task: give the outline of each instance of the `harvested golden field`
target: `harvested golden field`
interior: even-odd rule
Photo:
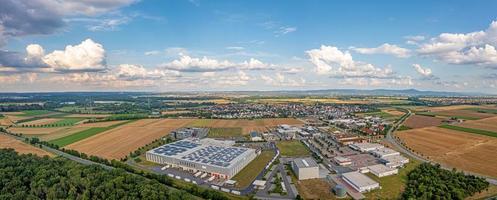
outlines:
[[[82,131],[89,129],[91,127],[70,127],[68,128],[63,128],[65,129],[55,131],[48,134],[38,136],[41,140],[46,141],[54,140],[60,138]]]
[[[425,157],[448,166],[488,176],[497,177],[497,159],[494,159],[497,152],[497,138],[490,137],[447,129],[435,127],[426,127],[428,128],[423,128],[404,131],[396,133],[407,146]]]
[[[478,120],[469,120],[457,125],[458,126],[469,128],[484,130],[495,132],[497,132],[497,117],[489,117],[491,118],[487,118]]]
[[[488,113],[483,113],[471,110],[468,110],[463,109],[459,110],[449,110],[434,112],[437,115],[439,115],[451,117],[456,117],[472,119],[478,119],[492,117],[496,116],[496,115]]]
[[[168,111],[162,111],[161,114],[164,115],[175,114],[179,114],[188,113],[192,111],[184,110],[170,110]]]
[[[21,154],[28,154],[30,153],[35,154],[39,156],[45,156],[45,155],[49,156],[53,156],[52,154],[44,150],[35,147],[13,138],[3,134],[0,134],[0,148],[10,148],[14,149]]]
[[[424,107],[425,110],[430,110],[432,112],[446,111],[451,110],[460,110],[470,108],[478,107],[479,106],[471,105],[451,105],[453,106],[448,106],[430,107]]]
[[[8,130],[14,133],[21,133],[25,135],[40,135],[51,134],[51,133],[65,129],[64,127],[59,127],[41,128],[25,128],[16,127],[12,128],[9,128]]]
[[[122,120],[118,121],[109,121],[103,122],[89,123],[79,124],[75,127],[107,127],[121,123],[126,121],[128,120]]]
[[[432,126],[437,126],[441,124],[443,120],[444,119],[434,117],[419,115],[411,115],[404,123],[404,125],[410,128],[422,128]]]
[[[27,122],[21,123],[18,125],[27,125],[25,126],[34,125],[45,125],[53,123],[61,120],[62,119],[50,118],[41,118],[43,119],[39,119]]]
[[[168,134],[173,130],[185,126],[193,121],[195,119],[145,119],[130,123],[129,123],[93,136],[71,144],[65,147],[72,149],[91,155],[95,155],[101,157],[109,159],[119,159],[125,157],[131,152],[155,140]]]
[[[291,118],[272,118],[270,119],[258,119],[254,120],[242,119],[238,120],[220,119],[200,119],[196,120],[189,124],[189,126],[201,127],[214,128],[229,128],[238,127],[242,128],[243,134],[248,134],[252,131],[258,131],[265,132],[268,128],[272,128],[282,124],[296,125],[298,126],[303,125],[303,122],[299,120]]]
[[[71,114],[63,117],[74,118],[104,118],[109,116],[111,115],[103,114]]]

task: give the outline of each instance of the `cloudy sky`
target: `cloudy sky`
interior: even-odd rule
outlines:
[[[481,92],[497,94],[497,1],[376,1],[303,1],[291,0],[258,1],[178,0],[165,1],[159,0],[2,0],[0,8],[0,92],[47,91],[170,91],[327,89],[344,88],[371,89],[379,88],[400,89],[413,88],[423,90]]]

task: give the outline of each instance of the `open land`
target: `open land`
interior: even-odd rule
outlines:
[[[64,117],[69,118],[104,118],[109,116],[111,115],[103,114],[71,114]]]
[[[35,154],[39,156],[43,156],[48,155],[46,156],[51,156],[53,155],[48,152],[43,150],[35,147],[13,138],[3,134],[0,134],[0,148],[10,148],[14,149],[21,154],[28,154],[30,153]]]
[[[23,125],[26,126],[32,126],[30,125],[40,126],[44,125],[51,124],[60,120],[62,119],[50,118],[40,118],[42,119],[33,120],[35,121],[30,121],[18,124],[21,126]]]
[[[408,130],[396,133],[406,145],[417,153],[423,156],[446,165],[479,174],[495,177],[497,177],[497,159],[489,159],[494,158],[497,151],[497,138],[463,132],[455,130],[436,127],[429,127],[424,128]]]
[[[109,159],[119,159],[125,157],[131,152],[153,141],[170,133],[170,131],[174,130],[180,127],[184,127],[195,119],[145,119],[129,123],[107,131],[97,134],[93,136],[68,145],[67,148],[73,149],[90,155],[94,155]]]
[[[412,115],[402,124],[410,128],[422,128],[432,126],[437,126],[441,124],[443,120],[444,119],[439,118],[421,115]]]
[[[404,190],[407,183],[407,174],[411,171],[415,169],[421,162],[413,159],[410,159],[410,162],[403,167],[399,169],[399,173],[397,175],[389,176],[382,177],[380,178],[370,173],[365,174],[372,179],[380,183],[381,189],[374,190],[364,194],[369,199],[381,199],[387,197],[394,199],[400,199],[400,196]]]
[[[495,132],[497,132],[497,117],[490,117],[492,118],[488,118],[477,120],[466,121],[460,124],[457,124],[457,126],[459,126],[469,128],[484,130]]]
[[[237,174],[231,179],[236,181],[237,181],[236,187],[240,188],[244,188],[250,185],[264,168],[269,161],[273,158],[275,154],[274,151],[264,151]]]
[[[238,127],[242,128],[242,134],[247,135],[252,131],[264,132],[268,130],[268,128],[273,128],[281,124],[297,125],[301,125],[304,123],[299,120],[291,118],[272,118],[270,119],[257,119],[253,120],[243,119],[238,120],[220,119],[202,119],[194,120],[189,126],[197,127],[218,128],[229,128]]]
[[[228,138],[239,137],[243,137],[242,132],[242,128],[236,127],[232,127],[230,128],[211,128],[208,133],[208,137],[215,138]]]
[[[297,140],[291,140],[289,141],[281,141],[276,143],[276,145],[280,151],[281,155],[281,156],[294,157],[302,157],[309,156],[310,154],[309,150],[304,145],[304,144]]]
[[[32,136],[39,135],[43,135],[50,134],[57,131],[62,130],[65,128],[63,127],[59,127],[41,128],[27,128],[16,127],[12,128],[9,128],[8,130],[13,133],[21,133],[24,135],[28,135]]]
[[[296,182],[296,186],[298,190],[300,195],[305,199],[337,199],[335,195],[332,193],[331,188],[332,188],[331,184],[326,181],[322,179],[309,179],[307,180],[297,180]]]

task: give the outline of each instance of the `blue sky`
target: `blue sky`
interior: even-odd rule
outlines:
[[[477,92],[497,93],[497,26],[496,1],[287,1],[226,1],[184,0],[167,1],[153,0],[112,0],[71,2],[48,0],[36,0],[25,2],[8,0],[0,11],[0,80],[5,83],[0,86],[0,91],[179,91],[206,90],[269,90],[347,88],[370,89],[379,88]],[[35,11],[28,13],[29,8]]]

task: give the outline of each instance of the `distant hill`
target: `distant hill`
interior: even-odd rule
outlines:
[[[326,89],[322,90],[299,90],[277,91],[243,91],[221,92],[223,93],[243,94],[253,96],[251,95],[272,96],[302,96],[306,95],[325,96],[411,96],[425,96],[434,97],[436,96],[441,97],[454,96],[452,97],[471,96],[494,96],[490,95],[481,93],[470,93],[454,92],[432,91],[424,91],[413,89],[396,90],[388,89],[375,89],[371,90],[351,89]]]

